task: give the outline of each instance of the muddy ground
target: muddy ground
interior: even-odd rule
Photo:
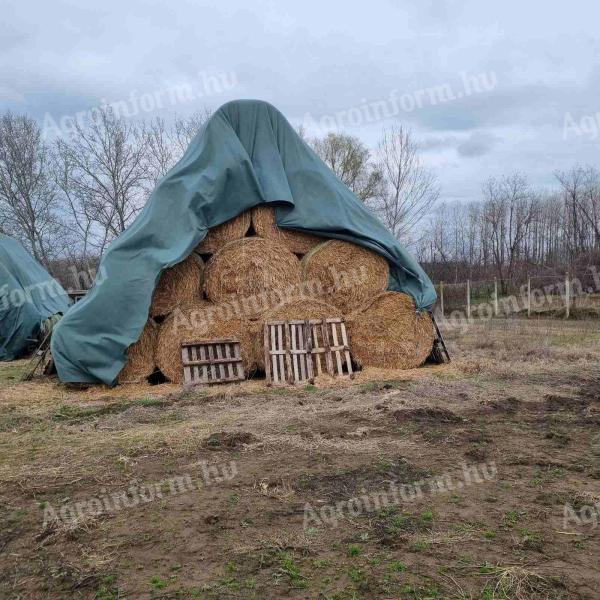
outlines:
[[[261,382],[191,391],[170,385],[71,390],[55,381],[17,382],[24,362],[0,365],[0,597],[17,599],[116,598],[423,598],[599,598],[600,513],[600,326],[597,322],[522,321],[475,324],[468,331],[448,333],[453,363],[409,372],[365,372],[337,387],[326,381],[298,389],[266,388]]]

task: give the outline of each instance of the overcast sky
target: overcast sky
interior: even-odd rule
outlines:
[[[368,2],[280,1],[166,2],[130,0],[44,1],[4,0],[0,28],[0,108],[29,113],[47,125],[106,102],[116,102],[134,118],[186,114],[205,106],[214,108],[233,98],[263,98],[278,107],[296,126],[303,123],[312,134],[323,133],[328,127],[338,127],[374,146],[383,126],[395,122],[410,126],[423,146],[423,159],[437,172],[445,201],[477,199],[484,178],[521,169],[539,187],[553,186],[553,172],[579,162],[600,165],[600,85],[598,21],[600,6],[591,0],[565,2],[524,0],[493,3],[478,1],[372,1]]]

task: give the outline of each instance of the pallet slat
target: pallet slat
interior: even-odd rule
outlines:
[[[353,377],[348,339],[344,320],[338,316],[325,319],[291,320],[269,321],[265,323],[263,335],[264,343],[266,379],[269,384],[314,382],[314,377],[324,372],[337,377],[347,375]]]
[[[210,340],[204,340],[186,341],[181,344],[181,351],[184,374],[184,380],[185,384],[202,383],[217,383],[241,381],[245,378],[241,354],[241,348],[238,340],[230,339],[214,339]]]

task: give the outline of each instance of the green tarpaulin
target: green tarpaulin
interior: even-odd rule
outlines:
[[[56,314],[65,314],[69,304],[69,297],[58,282],[38,263],[26,251],[18,242],[7,236],[0,234],[0,361],[14,360],[23,354],[38,338],[43,321]]]
[[[147,319],[153,291],[162,270],[183,260],[205,236],[208,229],[233,218],[245,210],[262,203],[276,203],[276,218],[279,226],[356,243],[374,250],[388,259],[391,269],[390,288],[411,293],[420,309],[431,307],[436,299],[434,288],[424,271],[402,246],[331,171],[297,134],[282,114],[269,104],[259,101],[244,100],[227,103],[214,113],[191,143],[182,159],[158,184],[143,210],[130,227],[111,244],[101,262],[102,281],[97,283],[86,298],[76,304],[54,331],[52,349],[60,380],[70,382],[101,382],[113,384],[126,361],[126,349],[139,338]]]

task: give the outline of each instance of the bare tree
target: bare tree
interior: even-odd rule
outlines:
[[[193,138],[195,137],[212,114],[212,110],[204,108],[193,113],[187,117],[180,117],[176,118],[170,135],[170,140],[175,149],[176,161],[184,154]]]
[[[378,193],[381,185],[381,175],[377,168],[370,162],[370,153],[366,146],[357,138],[349,135],[333,133],[329,133],[326,137],[321,139],[317,138],[310,140],[310,144],[317,154],[352,192],[363,201],[370,199]]]
[[[146,146],[150,180],[155,185],[176,163],[183,155],[189,145],[211,114],[207,108],[184,118],[176,118],[172,126],[168,126],[164,119],[156,118],[149,123],[146,129]]]
[[[580,207],[583,193],[584,181],[584,168],[577,166],[568,171],[556,172],[555,175],[559,182],[562,188],[568,217],[567,224],[570,229],[567,239],[569,246],[569,251],[571,258],[580,252],[583,248],[585,244],[584,239],[584,229],[581,223]]]
[[[0,117],[0,216],[2,220],[2,229],[22,240],[37,260],[48,266],[50,258],[58,251],[56,244],[58,225],[56,216],[58,205],[55,186],[49,172],[49,150],[43,141],[40,126],[30,117],[6,113]]]
[[[419,156],[419,149],[410,131],[401,126],[392,126],[384,130],[377,149],[379,169],[382,175],[384,184],[381,192],[376,200],[375,209],[381,216],[384,222],[396,237],[405,238],[414,233],[416,226],[437,202],[440,192],[436,177],[433,173],[424,167]]]
[[[532,223],[536,215],[537,206],[534,195],[525,176],[518,173],[499,179],[491,178],[484,184],[484,202],[482,212],[482,218],[489,227],[491,250],[498,277],[505,294],[507,280],[512,279],[523,250],[523,244],[528,234]]]
[[[70,211],[74,225],[72,229],[80,238],[87,249],[91,247],[101,254],[109,241],[124,231],[142,207],[147,197],[150,174],[146,145],[148,134],[142,125],[119,118],[109,109],[94,111],[87,127],[76,121],[73,132],[67,140],[57,140],[57,152],[56,181],[63,193]]]
[[[146,145],[149,170],[149,178],[155,186],[161,178],[165,176],[175,163],[177,150],[172,144],[169,130],[164,120],[158,117],[149,122],[147,129]]]
[[[570,249],[572,257],[582,252],[590,246],[600,249],[600,174],[597,169],[591,166],[586,167],[576,166],[569,170],[556,172],[555,175],[562,189],[567,210],[570,245]]]
[[[579,206],[581,212],[589,229],[589,233],[593,239],[588,241],[596,250],[600,249],[600,172],[592,166],[588,166],[584,171],[584,189],[583,198]]]

